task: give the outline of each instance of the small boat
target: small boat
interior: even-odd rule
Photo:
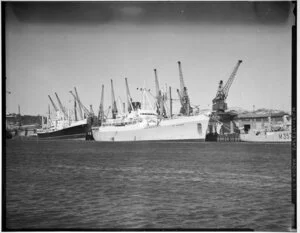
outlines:
[[[251,130],[247,132],[244,132],[240,134],[240,140],[246,142],[291,142],[291,122],[287,120],[287,116],[283,116],[283,124],[279,125],[272,125],[270,124],[267,128],[260,130]]]
[[[275,132],[260,131],[254,132],[256,131],[250,131],[249,133],[245,134],[240,134],[240,140],[246,142],[291,142],[291,131],[273,131]]]

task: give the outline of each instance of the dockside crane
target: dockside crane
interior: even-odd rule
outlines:
[[[100,125],[103,121],[104,117],[104,85],[102,85],[101,98],[99,107],[98,116],[98,121],[100,121]]]
[[[183,75],[181,66],[181,62],[179,60],[178,62],[179,73],[180,83],[180,90],[177,89],[177,92],[179,96],[181,105],[180,113],[184,115],[190,115],[193,111],[192,107],[190,105],[190,100],[188,94],[187,89],[184,83]]]
[[[133,109],[132,98],[130,94],[128,83],[127,78],[125,78],[126,90],[127,101],[128,109],[129,114]]]
[[[226,84],[223,87],[223,82],[224,81],[220,80],[219,85],[216,96],[213,100],[213,105],[212,110],[217,112],[224,112],[228,109],[226,101],[229,91],[230,88],[236,76],[236,74],[240,65],[242,62],[242,60],[238,60],[238,61],[233,70]]]
[[[68,114],[67,114],[65,109],[60,100],[56,92],[55,93],[56,97],[60,108],[62,112],[66,119],[68,119]]]
[[[111,78],[111,88],[112,104],[112,118],[115,119],[116,119],[116,117],[118,112],[116,103],[114,91],[113,85],[113,81]]]
[[[166,115],[166,111],[164,105],[164,97],[166,96],[162,95],[162,94],[161,90],[160,90],[158,78],[157,74],[157,70],[155,68],[154,70],[155,78],[156,94],[157,110],[158,115],[163,116],[165,117]]]
[[[48,96],[52,105],[55,110],[55,112],[58,112],[59,110],[55,104],[49,94]]]

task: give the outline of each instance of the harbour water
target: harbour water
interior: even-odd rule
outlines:
[[[245,228],[257,231],[289,231],[292,225],[293,209],[291,202],[291,144],[238,143],[216,142],[207,143],[187,142],[160,142],[110,143],[102,143],[91,141],[28,141],[6,140],[5,181],[4,201],[6,229],[15,230],[27,229],[31,230],[42,229],[52,230],[63,229],[84,230],[119,229],[221,229],[228,228],[241,229]]]

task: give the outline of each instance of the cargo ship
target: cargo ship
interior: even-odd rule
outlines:
[[[94,140],[99,141],[150,141],[173,140],[188,140],[205,141],[206,133],[210,116],[203,114],[191,116],[176,116],[170,119],[165,119],[159,118],[159,116],[156,112],[143,109],[139,109],[122,118],[108,120],[99,127],[93,127],[92,130]]]
[[[87,119],[77,121],[73,122],[65,120],[57,120],[53,121],[53,123],[49,128],[43,129],[38,130],[37,133],[38,139],[45,139],[49,140],[51,139],[55,140],[60,139],[69,139],[86,140],[87,132],[88,130]]]
[[[62,104],[59,98],[55,92],[60,108],[60,109],[56,106],[50,96],[48,96],[57,115],[53,118],[50,117],[50,106],[49,109],[49,114],[47,118],[47,126],[44,125],[44,116],[42,122],[42,129],[37,129],[37,135],[38,139],[54,140],[67,139],[86,140],[88,136],[88,121],[86,117],[82,114],[80,105],[82,105],[78,99],[74,99],[74,117],[70,115],[70,111],[66,111],[66,108]],[[81,114],[77,118],[76,110]],[[77,108],[77,101],[79,105],[79,108]],[[78,98],[76,89],[75,89],[77,97]]]
[[[156,96],[152,95],[149,89],[143,88],[138,89],[142,92],[142,98],[141,102],[133,102],[128,88],[127,78],[125,78],[126,84],[127,106],[129,110],[125,114],[125,103],[123,103],[123,111],[121,115],[117,108],[114,93],[112,79],[111,83],[112,102],[111,109],[111,118],[104,116],[103,105],[103,95],[104,87],[102,84],[102,95],[99,114],[100,118],[100,125],[92,127],[92,132],[94,140],[103,142],[126,141],[151,141],[188,140],[205,141],[206,133],[210,117],[210,112],[204,113],[198,113],[197,108],[190,106],[190,100],[183,79],[180,61],[178,63],[179,67],[180,87],[177,91],[181,106],[179,114],[172,114],[172,106],[171,87],[169,87],[169,94],[164,90],[160,89],[158,81],[156,69],[154,69],[155,76]],[[152,102],[149,100],[154,97]]]

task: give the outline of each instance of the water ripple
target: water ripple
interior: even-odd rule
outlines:
[[[287,231],[291,229],[292,212],[293,208],[290,202],[290,145],[263,144],[197,143],[130,143],[126,144],[60,141],[54,142],[24,142],[8,141],[6,163],[6,228],[15,230],[26,229],[104,229],[108,228],[123,229],[159,228],[164,229],[232,228],[251,228],[258,231]]]

